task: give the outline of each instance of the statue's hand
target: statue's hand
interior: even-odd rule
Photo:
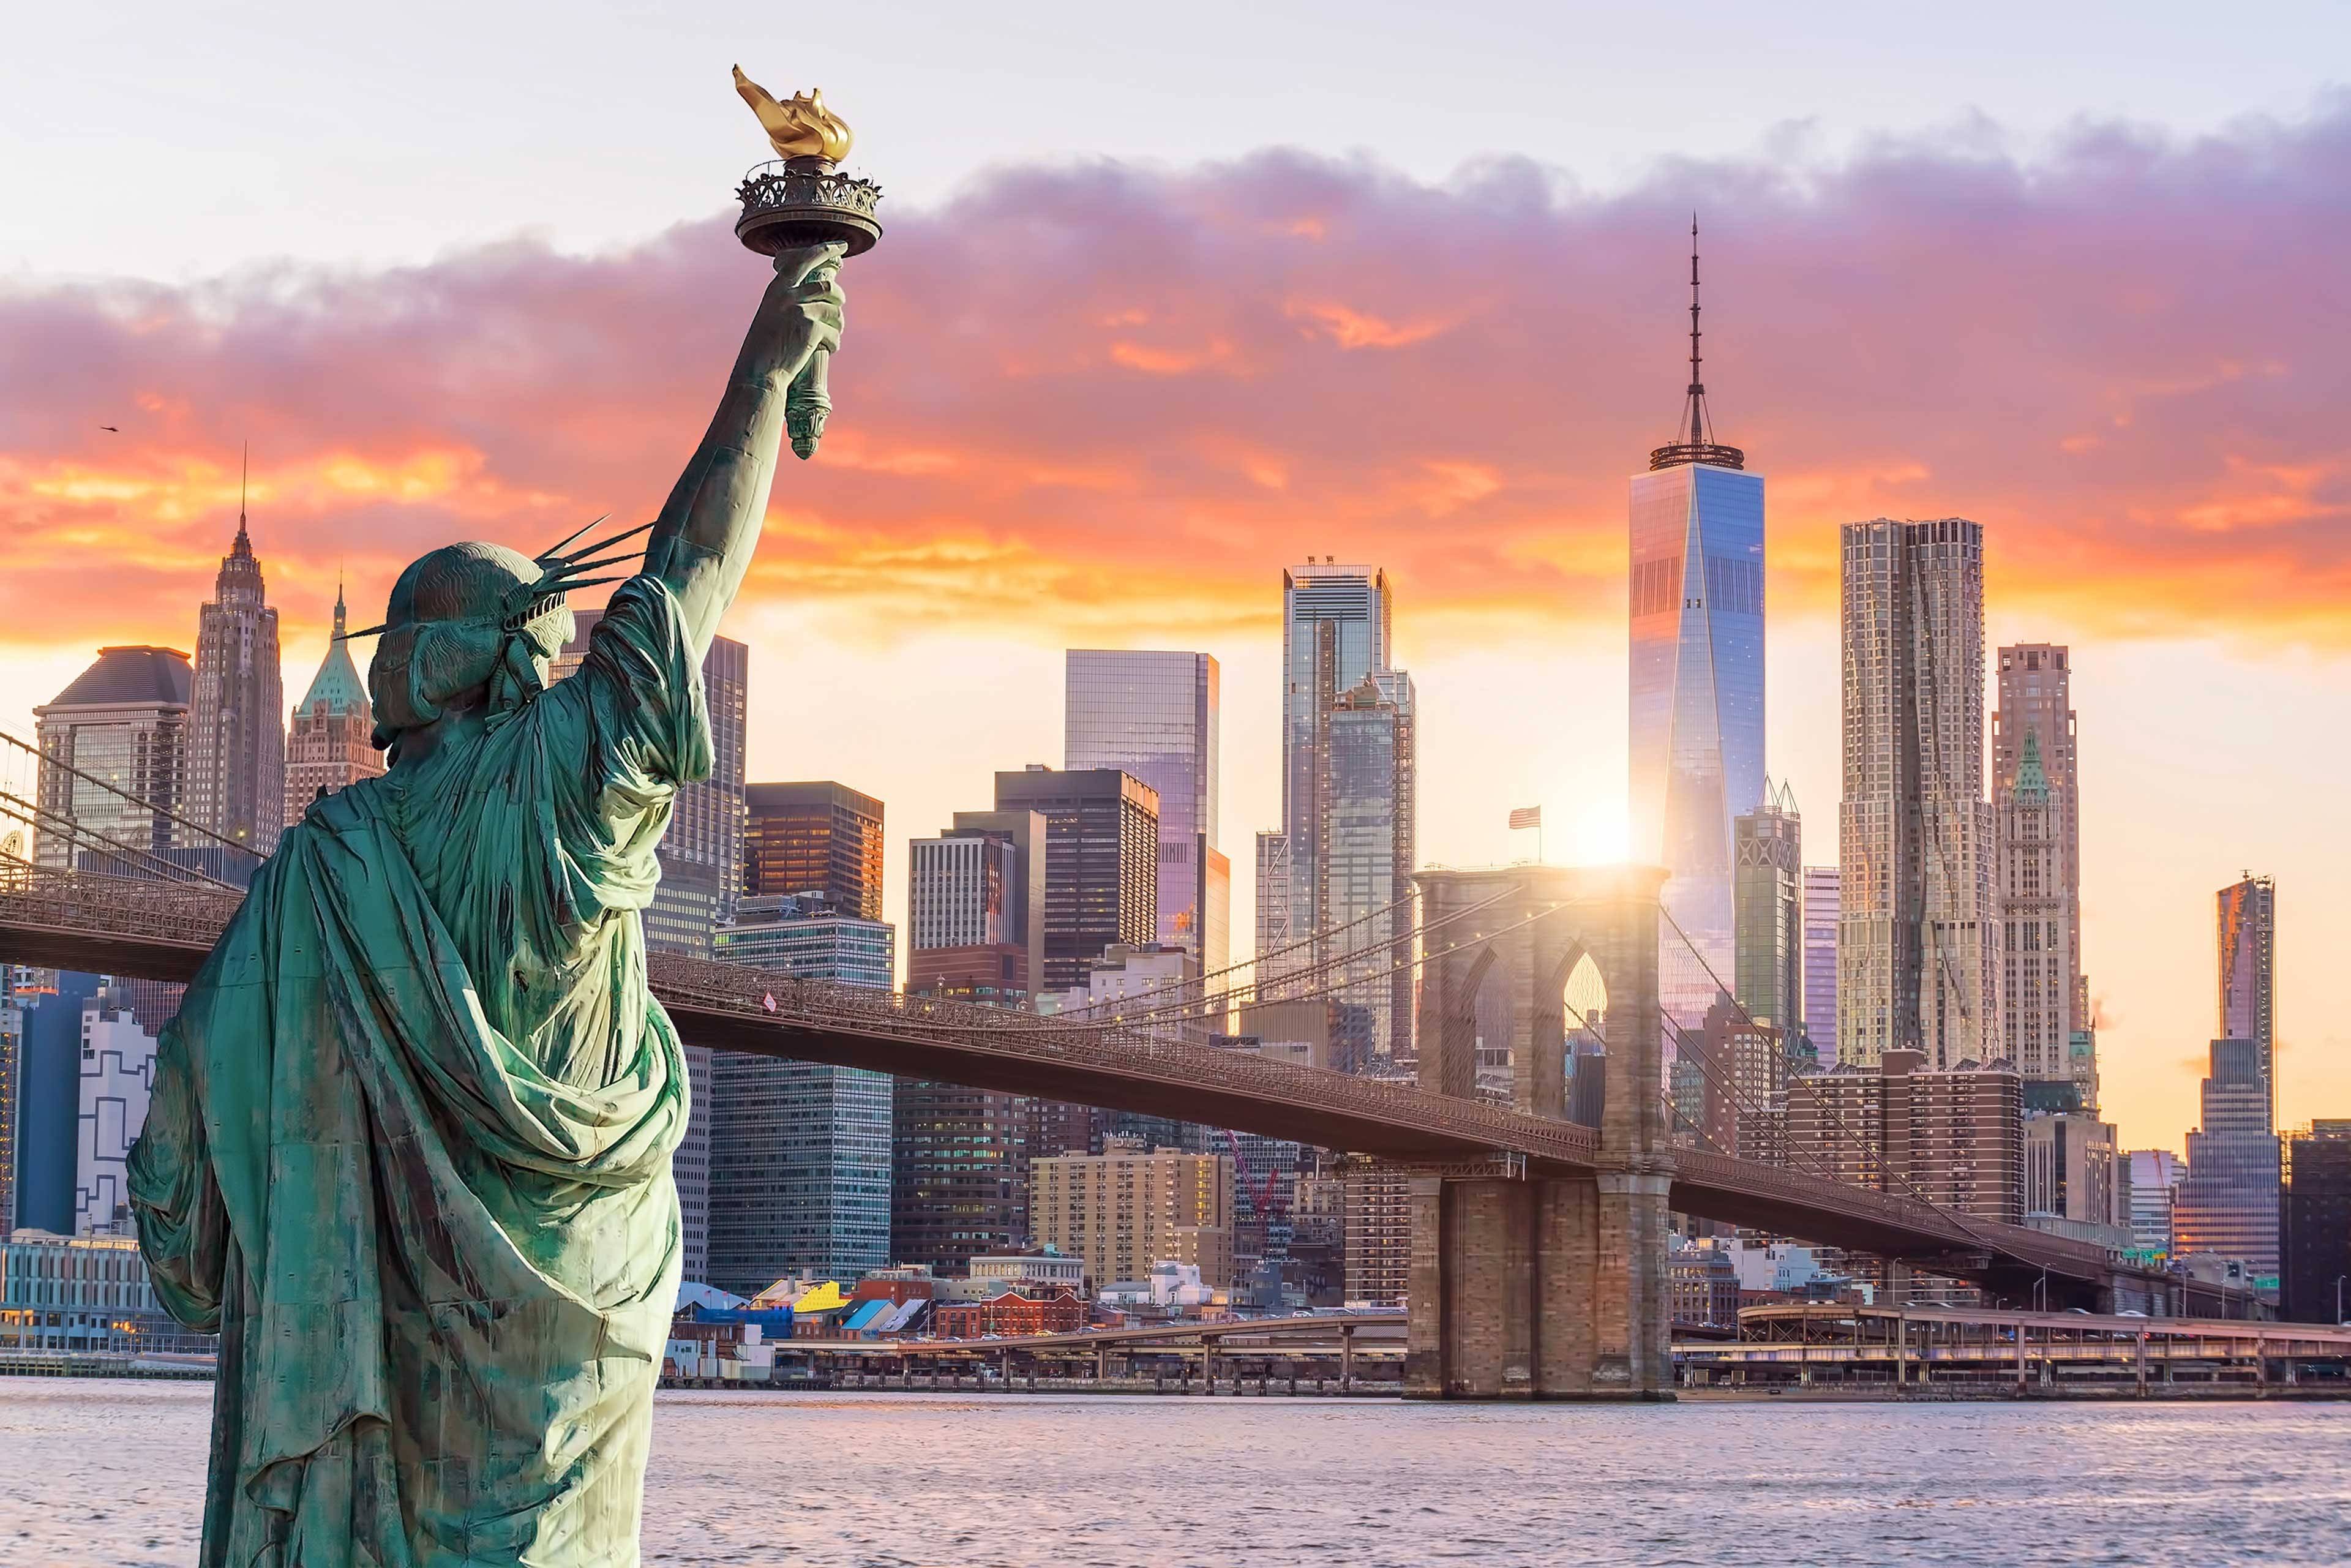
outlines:
[[[844,299],[837,276],[847,247],[838,242],[781,250],[773,257],[777,281],[770,285],[768,305],[777,328],[778,375],[787,385],[799,379],[815,354],[838,350],[842,326]]]

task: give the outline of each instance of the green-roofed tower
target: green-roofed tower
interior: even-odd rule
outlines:
[[[294,712],[287,740],[284,822],[289,826],[299,821],[317,798],[385,771],[382,757],[371,744],[373,721],[368,693],[343,639],[348,616],[340,582],[333,612],[333,631],[325,657]]]

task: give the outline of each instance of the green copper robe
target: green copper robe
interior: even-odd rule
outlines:
[[[203,1563],[275,1568],[439,1568],[452,1564],[634,1564],[653,1392],[680,1275],[680,1220],[669,1161],[687,1120],[687,1079],[674,1028],[647,988],[640,915],[659,881],[654,855],[678,782],[707,776],[712,749],[697,659],[669,589],[643,576],[616,591],[578,674],[386,774],[319,801],[284,839],[163,1035],[149,1120],[130,1163],[134,1213],[158,1293],[179,1321],[222,1335]]]

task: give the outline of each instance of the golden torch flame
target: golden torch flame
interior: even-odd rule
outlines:
[[[779,101],[737,68],[732,71],[737,90],[757,115],[777,154],[783,159],[815,158],[836,164],[845,158],[853,141],[850,128],[823,104],[818,89]]]

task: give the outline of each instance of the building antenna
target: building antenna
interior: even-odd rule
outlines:
[[[1687,391],[1688,443],[1693,445],[1707,444],[1709,439],[1706,427],[1705,392],[1701,376],[1698,231],[1698,214],[1694,209],[1691,234],[1691,280],[1690,382]]]
[[[249,550],[246,514],[249,471],[249,438],[243,443],[240,479],[240,507],[237,543]]]

